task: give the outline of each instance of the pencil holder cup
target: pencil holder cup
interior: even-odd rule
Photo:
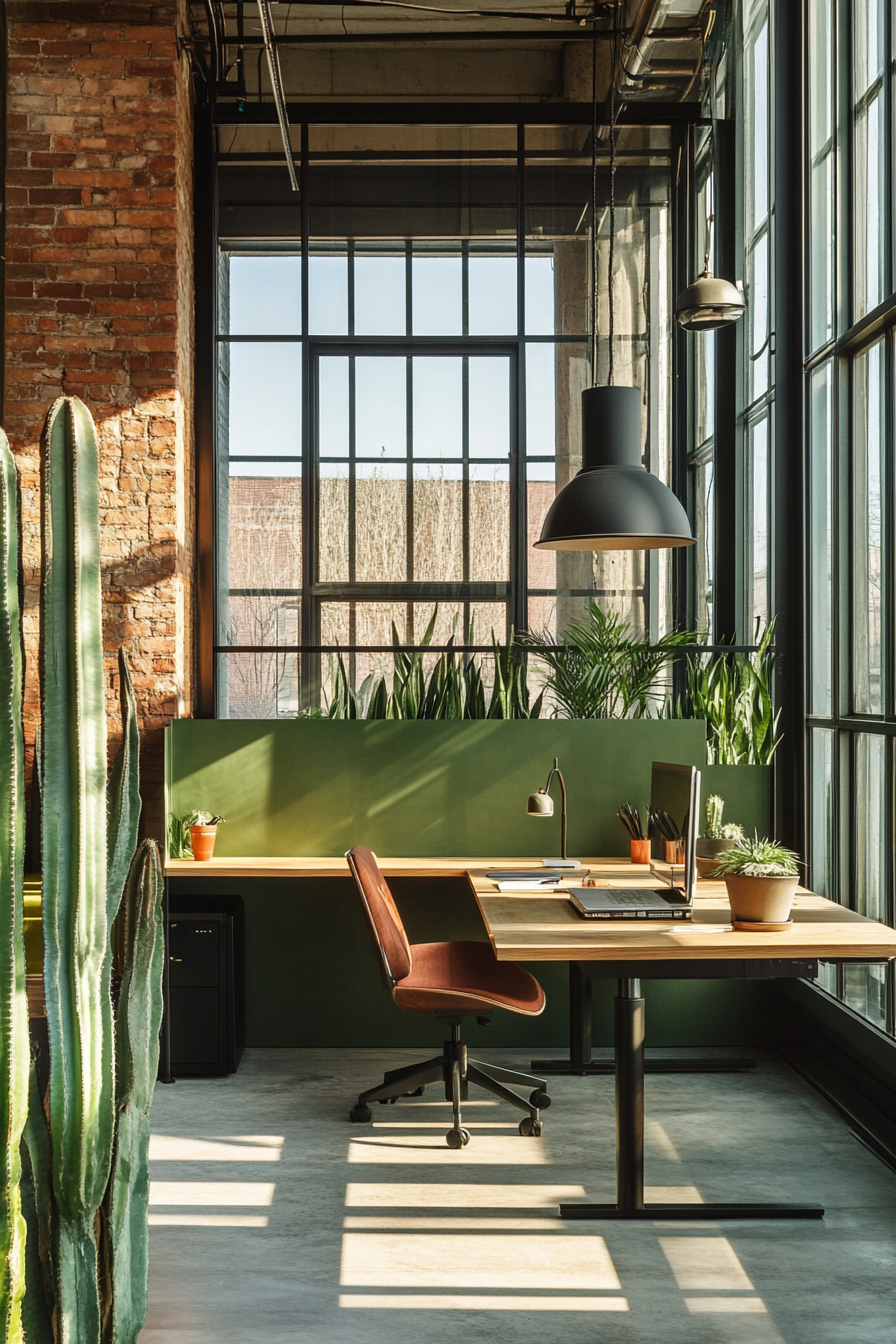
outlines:
[[[650,861],[650,853],[651,843],[649,839],[630,839],[630,855],[632,863],[643,864],[648,864]]]
[[[667,841],[664,842],[665,850],[665,859],[666,863],[671,865],[684,863],[683,843],[679,840]]]

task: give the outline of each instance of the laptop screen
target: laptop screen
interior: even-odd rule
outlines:
[[[650,805],[651,821],[650,825],[651,857],[653,861],[664,864],[671,862],[676,870],[672,878],[672,885],[679,885],[679,872],[683,871],[684,885],[688,901],[693,901],[696,888],[696,845],[700,790],[700,771],[691,766],[654,762],[652,766]]]

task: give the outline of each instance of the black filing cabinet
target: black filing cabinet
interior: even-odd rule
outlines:
[[[235,1072],[244,1046],[245,1026],[243,934],[243,904],[241,898],[179,895],[170,897],[168,933],[170,992],[171,1071],[173,1076],[220,1076]]]

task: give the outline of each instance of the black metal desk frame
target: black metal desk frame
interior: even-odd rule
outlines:
[[[573,963],[582,978],[615,978],[618,982],[615,1010],[616,1144],[617,1199],[615,1204],[560,1204],[560,1217],[571,1220],[649,1220],[712,1221],[720,1219],[820,1219],[824,1213],[822,1205],[798,1203],[738,1203],[644,1204],[644,1072],[645,1001],[641,993],[641,979],[659,979],[732,978],[741,979],[816,978],[818,960],[799,959],[689,960],[675,961],[588,961]]]

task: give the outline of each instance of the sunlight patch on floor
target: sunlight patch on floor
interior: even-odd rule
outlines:
[[[659,1237],[660,1244],[680,1289],[687,1290],[751,1290],[754,1286],[744,1270],[734,1249],[727,1238],[721,1236],[711,1237]]]
[[[621,1289],[620,1282],[605,1242],[602,1236],[532,1236],[518,1237],[494,1235],[386,1233],[366,1234],[346,1233],[343,1238],[340,1285],[361,1287],[458,1288],[514,1288],[567,1290]]]
[[[732,1313],[765,1314],[767,1309],[763,1301],[759,1297],[729,1298],[708,1297],[706,1298],[686,1298],[685,1302],[690,1312],[695,1313]]]
[[[442,1135],[395,1135],[372,1135],[353,1140],[349,1144],[348,1163],[353,1164],[376,1164],[483,1165],[546,1165],[552,1162],[541,1139],[521,1137],[517,1134],[505,1136],[477,1135],[465,1149],[449,1150]]]
[[[179,1213],[149,1213],[148,1218],[148,1226],[215,1227],[266,1228],[270,1222],[267,1215]]]
[[[578,1185],[529,1184],[416,1183],[394,1182],[373,1183],[351,1182],[346,1185],[345,1207],[350,1208],[464,1208],[514,1208],[527,1209],[552,1207],[567,1199],[586,1198],[585,1187]]]
[[[264,1182],[176,1181],[151,1181],[150,1186],[149,1204],[159,1206],[226,1207],[231,1206],[255,1207],[272,1205],[276,1184]]]
[[[343,1221],[343,1227],[348,1230],[375,1230],[402,1229],[437,1230],[526,1231],[550,1231],[569,1232],[569,1224],[558,1218],[554,1219],[547,1217],[534,1218],[474,1217],[451,1216],[447,1217],[382,1216],[346,1216]]]
[[[489,1310],[539,1312],[626,1312],[630,1308],[624,1297],[567,1297],[469,1296],[454,1294],[444,1296],[416,1294],[404,1296],[387,1294],[379,1295],[360,1294],[354,1295],[342,1294],[338,1300],[341,1308],[376,1308],[416,1310],[459,1310],[474,1311]]]

